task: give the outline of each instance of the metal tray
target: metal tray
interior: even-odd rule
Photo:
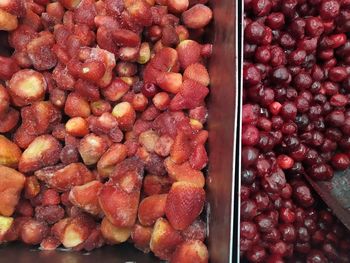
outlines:
[[[238,115],[240,94],[238,81],[240,74],[238,74],[240,67],[238,63],[238,46],[241,41],[240,34],[237,29],[240,25],[237,11],[240,10],[240,3],[236,6],[236,1],[230,0],[211,0],[211,6],[214,12],[215,19],[210,31],[209,38],[214,45],[213,55],[209,64],[209,69],[211,77],[211,94],[208,101],[209,109],[209,115],[208,128],[210,132],[208,148],[209,152],[209,164],[206,188],[208,204],[207,209],[208,231],[209,235],[207,241],[211,263],[224,263],[239,262],[239,239],[238,226],[239,222],[238,209],[239,194],[238,190],[239,184],[238,179],[234,176],[239,171],[237,167],[240,162],[236,153],[238,149],[237,133],[239,125]],[[129,262],[146,263],[162,262],[150,254],[144,254],[136,249],[130,244],[125,244],[114,246],[107,246],[88,253],[81,252],[53,251],[41,251],[36,248],[17,243],[0,246],[0,263],[14,262],[19,263],[88,263],[93,262],[110,263],[125,263]],[[0,36],[0,54],[6,53],[4,39]]]

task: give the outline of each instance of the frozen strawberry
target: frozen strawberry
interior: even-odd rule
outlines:
[[[5,239],[6,235],[10,230],[13,227],[14,219],[11,217],[0,216],[0,243],[2,243]]]
[[[50,135],[43,135],[36,138],[28,147],[23,153],[19,161],[19,171],[24,172],[31,172],[39,169],[43,167],[52,165],[56,164],[59,160],[59,154],[62,148],[58,141],[54,137]]]
[[[203,187],[205,183],[205,179],[203,173],[200,171],[196,170],[192,168],[189,162],[186,162],[181,164],[177,164],[173,162],[171,158],[167,158],[164,162],[165,167],[168,173],[170,178],[176,181],[182,182],[188,182],[196,185],[199,187]]]
[[[15,168],[17,167],[22,153],[18,146],[9,140],[4,136],[0,134],[0,146],[1,144],[0,151],[0,165],[9,166],[7,167]]]
[[[179,93],[177,93],[170,103],[170,108],[173,112],[174,111],[185,109],[192,109],[199,106],[204,102],[204,98],[206,97],[209,92],[208,88],[204,86],[199,83],[192,80],[185,80],[183,83]]]
[[[141,25],[146,26],[150,26],[152,22],[152,15],[150,10],[150,6],[148,4],[145,0],[124,0],[124,5],[126,9],[130,15],[135,21]]]
[[[191,183],[185,182],[175,182],[172,186],[168,194],[166,205],[165,209],[166,215],[170,223],[174,228],[179,230],[183,230],[189,226],[200,214],[204,206],[205,198],[205,192],[202,188],[195,185]]]
[[[141,188],[142,181],[144,172],[144,166],[142,162],[136,157],[131,157],[133,158],[128,158],[117,164],[115,168],[110,176],[111,180],[110,181],[114,184],[121,188],[125,191],[129,193],[134,192],[139,192]]]
[[[103,89],[102,92],[103,95],[107,100],[112,101],[117,101],[120,99],[129,91],[130,87],[124,81],[119,78],[115,78],[110,84],[110,85]]]
[[[140,36],[132,31],[131,30],[121,29],[117,29],[112,31],[112,37],[115,43],[119,46],[135,47],[140,45]]]
[[[159,138],[158,134],[154,131],[150,129],[141,133],[139,136],[139,143],[149,152],[154,152],[155,145]]]
[[[40,249],[46,251],[52,251],[57,249],[61,244],[59,240],[54,237],[50,236],[44,238],[42,242],[40,244]]]
[[[64,112],[70,117],[80,117],[85,118],[89,116],[90,116],[91,112],[90,106],[88,101],[76,92],[71,92],[67,97],[66,104],[65,102]]]
[[[144,253],[148,253],[150,251],[150,247],[149,246],[153,229],[150,227],[146,227],[136,223],[133,228],[133,229],[131,233],[131,239],[133,242],[135,247],[144,252]]]
[[[192,7],[186,11],[182,13],[182,19],[184,23],[188,28],[195,29],[199,29],[203,28],[211,21],[213,14],[212,15],[212,10],[208,7],[202,4],[197,4]]]
[[[74,10],[74,20],[76,24],[84,24],[88,26],[92,29],[95,25],[94,21],[94,17],[98,14],[97,13],[94,0],[82,0],[76,7]],[[63,0],[66,1],[68,0]]]
[[[208,159],[207,153],[205,148],[204,145],[197,145],[194,149],[190,156],[189,161],[190,164],[193,169],[200,170],[204,168],[207,165]]]
[[[91,251],[97,248],[98,248],[102,247],[105,243],[105,241],[102,235],[101,230],[101,228],[98,224],[91,232],[89,236],[84,242],[82,245],[82,249],[86,250],[87,251]]]
[[[99,205],[98,198],[98,194],[103,185],[101,182],[97,181],[92,181],[90,182],[80,186],[75,186],[70,190],[69,199],[72,204],[94,215],[98,215],[101,213],[101,209]]]
[[[143,183],[143,192],[148,196],[156,195],[159,194],[163,194],[169,192],[172,182],[172,181],[169,177],[153,175],[150,174],[145,176]]]
[[[204,263],[208,263],[209,254],[206,245],[202,242],[198,240],[193,240],[189,241],[186,241],[180,244],[176,249],[176,250],[172,256],[170,262],[173,263],[189,263],[193,262]]]
[[[160,72],[159,76],[156,79],[156,84],[162,89],[168,92],[173,93],[175,94],[179,92],[182,84],[182,76],[180,73],[168,72]]]
[[[117,119],[120,129],[124,131],[128,131],[131,130],[134,123],[136,119],[136,113],[131,103],[130,103],[126,101],[124,102],[118,103],[113,109],[112,113],[115,118]]]
[[[131,232],[131,228],[127,227],[119,227],[115,226],[105,217],[104,217],[101,223],[101,232],[104,239],[106,239],[108,243],[113,244],[117,244],[125,242],[130,236]]]
[[[184,230],[181,233],[181,234],[185,240],[199,240],[203,242],[206,238],[207,234],[207,229],[206,223],[199,219],[197,219],[189,226]]]
[[[100,176],[104,177],[108,177],[112,172],[116,165],[122,161],[127,157],[127,148],[125,145],[117,143],[113,145],[104,153],[100,159],[97,164],[97,169]]]
[[[82,0],[59,0],[59,1],[64,7],[68,9],[72,9],[78,6],[81,1]]]
[[[154,195],[147,197],[141,201],[138,210],[138,218],[141,224],[145,226],[150,226],[154,224],[157,219],[164,216],[165,212],[165,206],[167,197],[166,193],[161,195]]]
[[[83,243],[89,236],[91,232],[95,226],[94,220],[90,217],[86,215],[82,215],[72,218],[68,218],[68,220],[63,222],[62,228],[58,226],[59,231],[57,231],[60,242],[67,248],[72,248],[77,246]],[[61,224],[60,221],[54,225]]]
[[[178,53],[179,61],[182,69],[184,69],[184,70],[192,64],[200,62],[201,58],[201,48],[200,44],[193,40],[184,40],[178,45],[176,49]]]
[[[49,31],[45,31],[46,33],[32,40],[27,44],[27,48],[28,56],[30,59],[35,69],[40,71],[47,70],[51,69],[55,67],[57,63],[57,59],[56,55],[52,50],[52,48],[55,42],[54,36],[50,33],[47,32]]]
[[[63,165],[59,165],[51,167],[47,167],[43,169],[36,171],[35,174],[38,179],[44,181],[51,187],[59,191],[65,191],[69,190],[74,186],[84,185],[84,184],[94,180],[94,176],[84,164],[80,163],[73,163],[66,166]]]
[[[41,188],[39,183],[36,177],[37,176],[28,176],[30,177],[26,177],[24,188],[24,197],[28,199],[29,199],[33,198],[39,194]]]
[[[13,169],[5,166],[0,165],[0,199],[2,200],[0,204],[0,215],[7,216],[11,216],[14,211],[19,199],[21,191],[24,187],[25,179],[24,175]]]
[[[16,72],[12,77],[9,83],[9,92],[15,106],[25,106],[30,104],[34,102],[43,100],[47,85],[44,76],[40,73],[33,70],[26,69]]]
[[[178,62],[178,56],[176,50],[171,48],[163,48],[157,53],[156,54],[147,65],[144,72],[144,78],[145,82],[150,83],[156,83],[157,77],[158,77],[160,72],[174,72],[175,69]]]
[[[185,69],[183,78],[185,79],[183,80],[189,79],[193,80],[205,86],[208,86],[210,83],[210,79],[209,74],[205,66],[199,63],[195,63],[190,65]]]
[[[163,157],[165,157],[169,156],[174,141],[171,137],[167,135],[162,135],[164,136],[160,136],[155,145],[154,148],[155,153]]]
[[[35,220],[35,219],[30,218],[21,226],[19,234],[20,239],[24,242],[24,243],[33,245],[40,244],[45,237],[46,237],[49,232],[49,229],[46,223],[42,221]]]
[[[154,226],[151,238],[150,244],[150,248],[153,253],[158,257],[164,260],[169,260],[176,248],[182,241],[182,238],[179,232],[172,227],[167,220],[163,218],[159,218],[156,222]]]
[[[181,131],[178,131],[177,135],[176,136],[170,152],[170,157],[175,163],[180,164],[188,160],[189,156],[190,156],[192,151],[190,143],[190,137]]]
[[[69,119],[65,125],[66,131],[68,133],[73,136],[80,137],[82,137],[88,134],[89,132],[88,128],[88,124],[86,120],[84,118],[80,117],[75,117],[70,119]]]
[[[97,82],[101,80],[101,79],[104,75],[106,71],[105,67],[103,63],[99,61],[90,61],[82,64],[80,69],[79,72],[79,77],[84,80],[93,82]]]
[[[132,227],[134,224],[136,219],[140,193],[138,192],[133,192],[129,193],[122,190],[122,188],[111,184],[112,183],[106,183],[102,188],[98,196],[100,206],[106,217],[111,223],[117,227]]]
[[[98,161],[108,148],[108,143],[105,139],[92,133],[87,135],[80,141],[78,149],[81,156],[83,160],[86,165],[91,165],[97,163]]]

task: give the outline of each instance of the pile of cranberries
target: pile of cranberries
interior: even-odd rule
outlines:
[[[350,242],[349,233],[317,197],[304,178],[306,174],[316,180],[328,180],[332,178],[335,170],[344,170],[350,167],[350,38],[350,0],[245,0],[244,41],[242,136],[241,208],[240,245],[241,256],[251,262],[350,262]]]

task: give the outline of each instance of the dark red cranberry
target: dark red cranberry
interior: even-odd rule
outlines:
[[[325,133],[326,137],[331,140],[337,142],[341,140],[343,136],[342,135],[341,131],[339,129],[335,128],[328,128]]]
[[[296,149],[300,144],[300,141],[298,137],[294,135],[288,135],[290,136],[285,136],[283,139],[283,145],[288,151],[292,151]]]
[[[300,64],[304,63],[306,56],[307,55],[305,50],[301,49],[298,49],[291,52],[288,58],[288,64],[293,65],[302,65]]]
[[[243,125],[242,128],[242,144],[246,146],[253,146],[257,144],[259,140],[259,131],[255,126],[251,125],[247,124],[249,125]]]
[[[295,214],[292,210],[293,209],[287,208],[281,208],[280,211],[280,220],[281,218],[282,222],[287,223],[293,223],[295,220],[296,219]]]
[[[311,86],[313,82],[312,78],[309,74],[305,72],[301,72],[295,76],[293,80],[294,86],[297,90],[302,90],[309,89]]]
[[[254,124],[257,120],[259,115],[260,107],[256,105],[250,104],[244,104],[242,108],[242,123],[245,124]]]
[[[346,137],[342,137],[338,144],[340,148],[346,151],[350,151],[350,137],[348,136],[344,136]]]
[[[294,122],[290,121],[286,122],[282,125],[282,126],[281,130],[283,134],[289,135],[294,134],[296,133],[298,128],[296,124]]]
[[[290,197],[291,199],[292,193],[292,186],[291,188],[290,184],[287,183],[285,187],[282,189],[281,193],[281,197],[288,200]]]
[[[255,262],[253,263],[263,262],[267,255],[266,251],[263,247],[256,245],[257,246],[253,246],[249,251],[247,251],[246,255],[249,262]]]
[[[264,233],[270,232],[273,228],[274,227],[274,223],[272,219],[264,214],[261,214],[257,216],[256,215],[255,219],[254,219],[258,227],[259,231],[263,232]]]
[[[261,77],[260,72],[253,64],[248,64],[244,66],[243,71],[243,79],[245,84],[252,86],[257,84],[261,81]]]
[[[283,119],[286,120],[294,120],[296,118],[297,112],[297,108],[295,103],[290,101],[287,101],[283,103],[282,106],[280,113]]]
[[[271,7],[272,9],[272,5],[270,1],[271,0],[252,0],[251,7],[253,11],[254,15],[259,16],[265,16],[270,13]]]
[[[255,179],[256,175],[256,172],[252,169],[243,169],[241,173],[241,180],[242,184],[249,185],[253,183]]]
[[[272,124],[271,120],[265,117],[261,117],[258,119],[257,126],[258,128],[265,131],[271,131],[272,125]]]
[[[257,146],[264,152],[272,150],[275,144],[274,143],[273,137],[269,134],[265,132],[261,132],[260,135],[260,139]]]
[[[271,54],[271,56],[270,65],[273,67],[282,66],[280,65],[285,65],[287,62],[285,54],[282,48],[278,46],[272,46],[270,50]]]
[[[268,26],[273,30],[280,29],[284,26],[285,22],[284,16],[283,13],[279,12],[275,12],[277,13],[272,13],[267,16],[266,21],[265,21],[267,26]]]
[[[350,157],[349,159],[348,155],[341,153],[336,153],[332,158],[331,163],[332,161],[332,166],[337,170],[343,170],[347,169],[350,165]]]
[[[286,155],[279,155],[277,158],[277,163],[281,169],[286,170],[292,168],[294,164],[294,160],[290,157]]]
[[[324,243],[325,237],[325,235],[323,231],[321,230],[317,230],[316,232],[315,230],[315,234],[314,232],[311,238],[313,243],[319,245],[317,244],[321,244]]]
[[[311,193],[311,191],[309,187],[304,183],[300,182],[297,182],[292,185],[293,189],[293,196],[294,198],[298,203],[300,205],[303,207],[309,207],[314,204],[314,199]]]
[[[348,97],[342,94],[336,94],[332,96],[330,100],[330,104],[333,106],[338,107],[343,107],[348,104]]]
[[[313,165],[310,169],[309,174],[309,175],[315,179],[320,180],[328,180],[332,178],[333,176],[333,170],[329,165],[321,163]]]
[[[252,198],[255,202],[259,211],[263,211],[267,209],[268,208],[270,204],[270,200],[268,196],[265,192],[257,192]]]
[[[254,201],[251,200],[241,201],[241,216],[242,220],[252,220],[257,214],[257,207]]]
[[[241,187],[240,198],[241,196],[241,201],[244,201],[249,199],[250,195],[250,188],[248,186],[242,185]]]
[[[289,74],[287,67],[281,66],[276,68],[275,68],[272,73],[272,80],[278,84],[286,84],[290,82],[291,78],[290,72]]]
[[[336,260],[338,257],[338,253],[334,246],[333,245],[329,243],[325,243],[324,245],[323,243],[322,250],[328,259],[329,258],[331,260]]]
[[[328,19],[332,19],[336,18],[339,14],[340,9],[340,5],[338,1],[334,0],[325,0],[323,1],[322,1],[319,12],[320,12],[320,14],[321,18],[326,20]]]
[[[240,223],[240,233],[241,237],[252,240],[255,236],[257,233],[257,226],[253,223],[248,221],[244,221]]]
[[[297,234],[295,228],[292,224],[283,224],[279,226],[279,228],[281,235],[282,240],[288,243],[292,243],[296,240],[297,236]]]
[[[306,24],[305,25],[305,32],[311,37],[319,37],[324,31],[324,27],[321,19],[317,17],[309,17],[305,19]]]
[[[270,192],[275,193],[279,192],[278,193],[284,188],[286,184],[286,180],[285,175],[282,169],[278,168],[274,169],[273,169],[270,174],[265,174],[267,175],[263,176],[262,183],[263,188],[267,191]]]
[[[261,46],[257,48],[255,52],[255,60],[258,62],[265,64],[269,62],[271,58],[270,46]]]
[[[306,24],[305,20],[301,18],[297,18],[297,19],[292,20],[290,24],[289,25],[289,30],[290,30],[292,35],[298,39],[300,39],[304,38],[305,32],[305,28]]]
[[[301,242],[297,242],[294,247],[295,251],[301,254],[308,254],[310,252],[311,248],[310,243],[308,242],[303,243]],[[305,261],[301,261],[299,262],[303,262]]]
[[[328,263],[328,261],[326,257],[325,256],[322,251],[318,250],[311,250],[307,257],[306,263]]]
[[[243,167],[248,167],[255,164],[258,158],[259,151],[256,148],[248,146],[246,146],[242,148],[242,161]]]
[[[347,77],[348,76],[348,72],[347,72],[345,67],[340,66],[336,66],[336,67],[331,68],[328,73],[328,77],[331,81],[336,82],[340,82],[344,81]]]
[[[329,96],[335,95],[339,93],[339,86],[338,84],[334,82],[327,81],[322,84],[322,88],[323,88],[326,95],[331,95]]]
[[[344,122],[344,124],[341,128],[342,131],[344,135],[350,135],[350,117],[347,117]]]
[[[258,22],[251,22],[246,26],[244,31],[245,39],[248,42],[252,44],[260,44],[262,41],[264,37],[264,33],[265,29],[263,25]]]
[[[284,256],[284,255],[286,252],[287,248],[287,244],[285,242],[281,241],[277,242],[274,245],[270,247],[270,250],[271,254],[279,255]]]
[[[331,140],[327,139],[326,138],[323,144],[320,148],[322,152],[326,153],[335,151],[337,147],[337,143]]]
[[[283,35],[282,33],[279,39],[279,43],[282,47],[287,49],[291,49],[296,45],[296,41],[291,35],[287,33],[283,33]]]
[[[345,120],[344,112],[339,110],[335,110],[333,111],[327,115],[326,120],[329,124],[335,127],[340,127],[344,124]]]
[[[142,94],[148,98],[151,98],[155,96],[155,95],[158,91],[158,89],[156,85],[152,83],[144,83],[144,84],[141,89]]]
[[[246,59],[253,58],[257,47],[257,45],[253,44],[245,43],[243,49],[244,47],[244,58]]]

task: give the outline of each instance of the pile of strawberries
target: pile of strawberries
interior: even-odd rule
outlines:
[[[210,79],[205,64],[211,53],[212,45],[201,43],[205,28],[212,18],[212,10],[206,6],[206,0],[29,0],[10,0],[0,2],[0,30],[8,31],[8,42],[13,51],[9,57],[0,57],[0,189],[0,243],[19,240],[27,244],[38,245],[45,250],[53,250],[60,246],[76,250],[92,250],[106,244],[116,244],[131,240],[138,249],[147,252],[152,251],[157,257],[174,263],[191,262],[208,262],[208,252],[204,241],[206,237],[206,224],[200,219],[205,203],[205,179],[202,171],[208,160],[205,145],[209,133],[203,128],[207,118],[207,109],[204,101],[209,92]]]

